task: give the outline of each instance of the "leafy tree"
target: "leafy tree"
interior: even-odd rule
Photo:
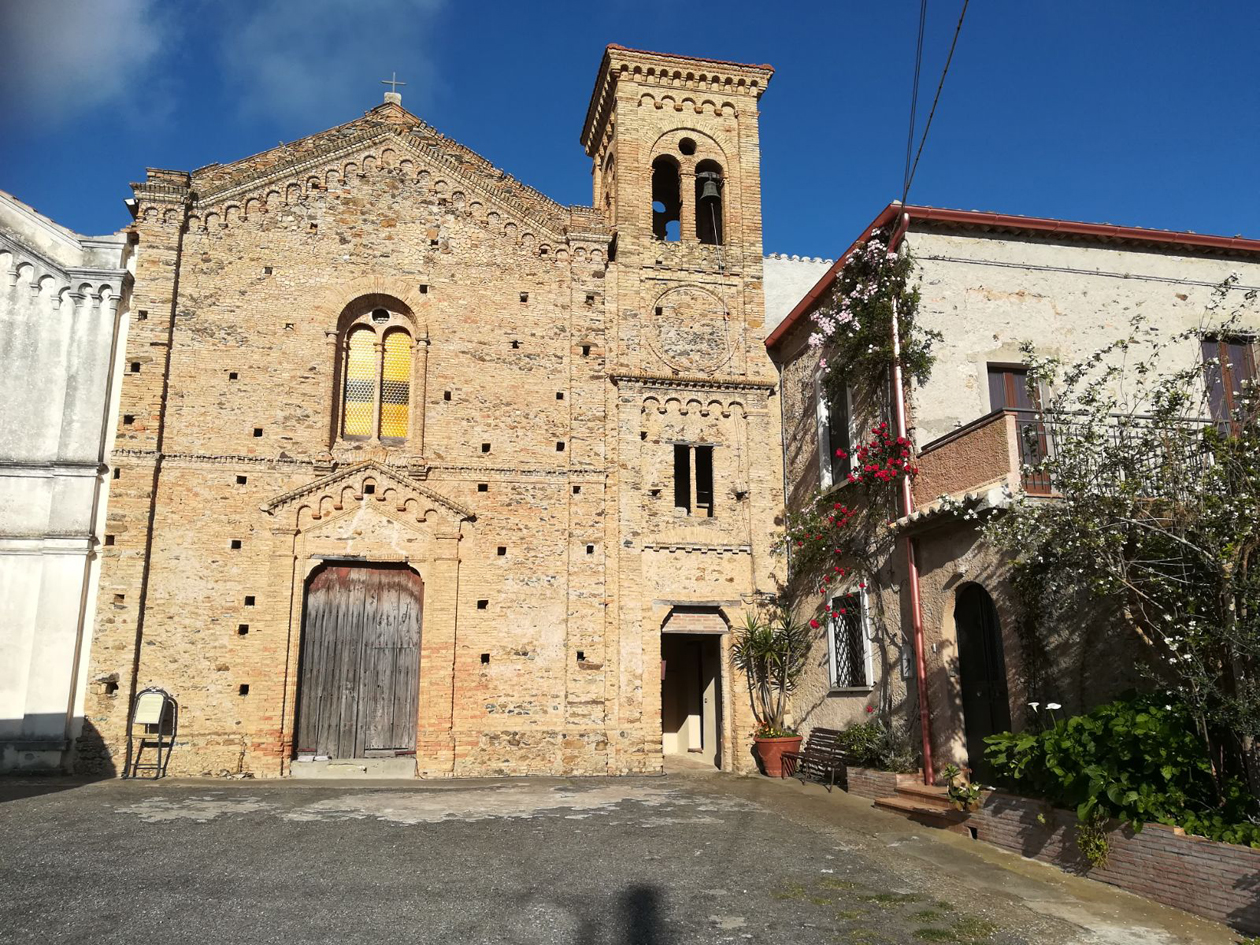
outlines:
[[[1092,593],[1094,614],[1111,613],[1145,644],[1150,675],[1188,708],[1208,752],[1221,800],[1231,775],[1244,774],[1253,794],[1260,797],[1260,569],[1260,453],[1259,390],[1240,390],[1233,417],[1212,421],[1209,377],[1220,365],[1200,361],[1200,342],[1229,334],[1255,305],[1255,292],[1240,293],[1231,278],[1221,285],[1198,328],[1169,334],[1135,316],[1126,335],[1067,368],[1027,348],[1031,393],[1044,399],[1036,421],[1023,425],[1032,469],[1050,475],[1054,498],[1017,497],[1009,511],[986,524],[987,537],[1016,555],[1015,583],[1024,598],[1025,619],[1035,632],[1052,616],[1062,621],[1080,602],[1082,588]]]

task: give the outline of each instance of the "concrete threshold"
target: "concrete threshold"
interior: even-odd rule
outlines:
[[[340,779],[416,779],[416,760],[413,755],[387,758],[332,759],[316,761],[293,761],[290,767],[291,777],[295,779],[327,780]]]

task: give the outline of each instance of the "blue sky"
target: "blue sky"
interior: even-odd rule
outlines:
[[[187,169],[233,160],[353,118],[381,101],[382,80],[394,69],[406,82],[404,104],[427,121],[563,204],[590,202],[589,166],[577,139],[603,47],[608,43],[773,65],[778,71],[762,101],[763,205],[766,251],[835,256],[901,188],[917,5],[913,0],[687,3],[676,0],[524,3],[377,0],[0,0],[0,186],[67,226],[89,233],[111,232],[129,221],[122,203],[147,166]],[[911,202],[1260,238],[1260,85],[1254,69],[1260,5],[1250,0],[1103,0],[973,0],[911,198]],[[962,0],[930,0],[920,120],[926,115]]]

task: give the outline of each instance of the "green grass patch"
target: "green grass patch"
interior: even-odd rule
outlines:
[[[777,900],[804,900],[807,896],[806,889],[801,883],[793,883],[786,885],[771,893],[772,897]]]
[[[900,904],[923,901],[923,897],[917,894],[881,893],[872,893],[858,897],[863,901],[886,905],[896,904]]]
[[[987,939],[999,929],[995,924],[975,916],[969,915],[959,918],[954,924],[953,929],[959,934],[961,939]]]
[[[829,877],[824,877],[819,880],[817,884],[820,888],[829,889],[851,889],[856,888],[856,884],[852,882]]]

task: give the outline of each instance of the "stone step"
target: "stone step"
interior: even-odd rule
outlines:
[[[314,760],[310,761],[294,760],[290,767],[290,775],[295,779],[411,779],[415,777],[416,761],[414,756]]]
[[[930,785],[925,785],[921,782],[898,783],[896,790],[897,795],[928,804],[950,808],[948,797],[948,788],[944,786]]]
[[[935,802],[899,796],[877,798],[873,803],[876,808],[900,815],[916,823],[936,828],[949,830],[967,836],[971,836],[966,824],[968,815],[949,806],[947,801],[945,807],[937,806]]]

